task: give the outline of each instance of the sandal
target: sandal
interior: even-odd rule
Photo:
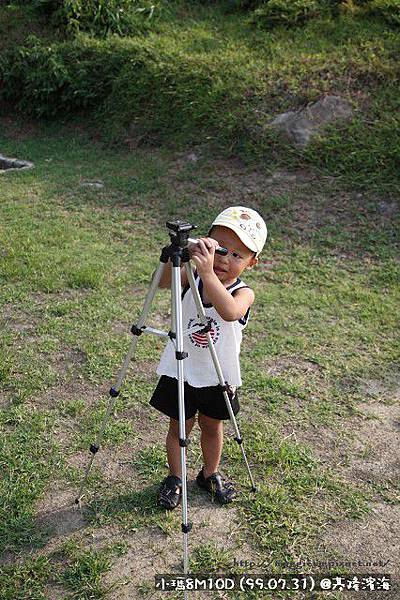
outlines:
[[[181,501],[182,486],[182,482],[180,478],[173,475],[168,475],[164,480],[161,485],[159,493],[159,505],[166,509],[171,510],[175,509]]]
[[[233,483],[224,479],[218,471],[205,478],[203,472],[203,467],[195,479],[199,487],[208,491],[214,501],[215,497],[220,504],[226,504],[232,501],[236,497],[236,492]]]

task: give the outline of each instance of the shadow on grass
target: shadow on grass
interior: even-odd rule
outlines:
[[[158,484],[153,484],[141,490],[124,492],[113,496],[106,490],[103,495],[99,492],[79,506],[75,502],[73,495],[69,494],[68,499],[63,501],[62,505],[50,510],[43,510],[37,514],[34,528],[29,531],[29,535],[20,536],[14,540],[13,548],[5,551],[0,558],[0,564],[13,564],[17,556],[22,558],[33,551],[42,549],[52,541],[58,540],[64,543],[71,535],[90,527],[101,527],[111,525],[121,526],[124,530],[133,531],[144,526],[151,526],[165,511],[157,505]]]
[[[116,495],[111,495],[106,491],[103,496],[97,494],[88,504],[87,518],[91,525],[96,525],[119,524],[127,527],[130,529],[151,524],[152,518],[157,518],[164,510],[157,505],[157,500],[158,484],[152,484],[141,490],[131,491],[126,492]]]

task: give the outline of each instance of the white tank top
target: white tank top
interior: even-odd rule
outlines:
[[[210,332],[225,380],[231,386],[238,387],[242,385],[239,358],[242,335],[242,331],[247,324],[250,311],[250,307],[242,318],[236,321],[224,321],[211,304],[204,304],[202,294],[203,283],[199,276],[195,274],[195,282],[198,288],[206,316],[211,319],[211,328]],[[196,332],[185,336],[183,341],[184,351],[188,353],[188,357],[183,360],[184,372],[184,378],[192,387],[205,387],[218,385],[219,381],[210,353],[205,333]],[[187,286],[182,293],[182,308],[183,330],[189,329],[200,322],[191,289]],[[161,357],[157,370],[157,374],[177,378],[177,364],[175,356],[175,345],[169,340]],[[248,287],[243,281],[237,278],[236,282],[226,288],[231,294],[241,288]]]

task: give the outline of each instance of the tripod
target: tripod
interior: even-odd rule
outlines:
[[[170,339],[174,345],[177,368],[179,419],[179,439],[181,466],[182,494],[182,522],[181,527],[183,535],[183,574],[188,575],[188,534],[192,527],[188,520],[186,457],[186,448],[189,442],[186,438],[184,392],[184,359],[189,356],[184,350],[183,337],[196,332],[206,335],[208,346],[218,379],[220,388],[223,393],[230,420],[235,432],[235,440],[240,447],[250,480],[252,492],[257,490],[255,486],[243,445],[243,440],[240,434],[228,394],[229,386],[224,377],[210,333],[212,326],[206,315],[189,261],[188,241],[196,241],[189,238],[189,233],[196,227],[184,221],[171,221],[166,223],[172,243],[162,249],[159,266],[154,273],[146,296],[141,314],[136,324],[132,325],[131,332],[134,336],[115,385],[108,391],[111,397],[95,443],[90,444],[91,459],[86,469],[76,502],[80,504],[83,492],[95,455],[98,451],[107,422],[111,414],[130,363],[134,355],[138,339],[144,332]],[[145,323],[165,266],[170,260],[172,264],[171,295],[171,330],[166,332],[146,326]],[[182,303],[181,268],[184,264],[190,288],[193,294],[199,321],[184,331],[182,320]],[[216,252],[226,254],[227,250],[223,248],[217,248]]]

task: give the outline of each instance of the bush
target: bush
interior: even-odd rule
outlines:
[[[30,5],[36,13],[45,18],[51,25],[65,29],[72,33],[83,31],[99,37],[104,37],[111,32],[120,35],[124,35],[147,29],[156,16],[161,12],[161,4],[150,0],[18,0],[18,3]]]
[[[0,99],[14,102],[20,110],[42,116],[54,116],[58,114],[72,113],[77,110],[96,106],[109,92],[116,74],[129,59],[128,51],[120,48],[115,52],[115,42],[108,43],[79,36],[73,41],[50,45],[44,44],[34,36],[30,36],[25,46],[13,48],[0,57],[0,80],[3,84],[0,88]]]
[[[154,44],[149,39],[111,36],[105,40],[98,40],[80,33],[75,40],[50,45],[44,44],[32,36],[27,45],[10,50],[0,58],[0,98],[14,103],[18,109],[38,115],[51,117],[68,114],[84,109],[94,108],[97,116],[102,115],[103,127],[107,128],[110,122],[122,128],[136,120],[145,131],[163,135],[168,133],[173,135],[197,128],[214,128],[222,136],[229,133],[239,119],[252,70],[242,57],[220,56],[202,56],[186,54],[170,45]]]
[[[372,0],[368,5],[366,10],[367,14],[375,16],[382,17],[388,24],[396,26],[400,26],[400,0]]]
[[[289,2],[286,0],[270,0],[259,8],[253,11],[250,21],[254,24],[261,28],[269,29],[281,24],[286,27],[291,27],[301,24],[322,14],[321,3],[317,0],[293,0]]]
[[[120,35],[125,35],[136,31],[146,26],[145,16],[148,20],[153,18],[154,14],[158,14],[160,6],[145,0],[140,6],[136,0],[64,0],[62,11],[58,11],[54,16],[64,22],[67,29],[74,31],[85,31],[98,36],[104,37],[109,33],[116,33]]]

